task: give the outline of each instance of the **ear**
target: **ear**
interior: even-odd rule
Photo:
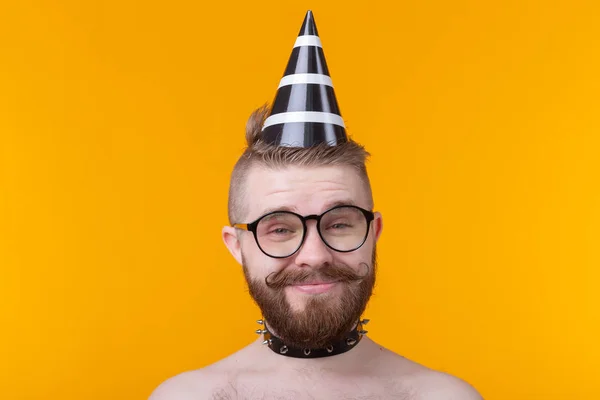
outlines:
[[[372,223],[373,225],[373,230],[375,235],[375,240],[376,242],[379,238],[382,232],[383,226],[383,221],[382,216],[380,212],[375,212],[374,215],[374,219]]]
[[[242,259],[241,244],[239,239],[235,228],[230,226],[224,226],[222,229],[222,238],[225,244],[229,251],[239,264],[242,265]]]

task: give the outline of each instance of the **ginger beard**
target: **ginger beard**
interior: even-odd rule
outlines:
[[[301,348],[324,348],[330,343],[340,340],[356,326],[372,294],[376,276],[376,252],[374,248],[371,266],[361,263],[356,270],[344,264],[325,265],[316,269],[306,267],[301,269],[289,267],[268,275],[264,280],[251,278],[244,257],[242,256],[243,268],[250,294],[261,310],[269,329],[288,345]],[[293,310],[284,291],[287,286],[310,281],[315,279],[323,279],[329,281],[338,281],[343,294],[333,295],[328,293],[307,297],[304,309],[300,311]]]

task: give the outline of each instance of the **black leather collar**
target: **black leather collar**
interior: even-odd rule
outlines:
[[[263,344],[267,344],[270,349],[277,354],[289,357],[298,358],[318,358],[332,356],[344,353],[350,350],[356,346],[367,332],[363,329],[363,325],[370,321],[366,319],[358,322],[356,328],[351,331],[341,340],[330,344],[324,348],[298,348],[286,345],[281,339],[273,335],[268,329],[263,320],[258,320],[258,324],[264,324],[264,329],[260,329],[255,332],[263,334],[264,340]]]

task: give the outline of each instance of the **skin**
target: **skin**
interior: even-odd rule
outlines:
[[[233,399],[384,399],[473,400],[482,398],[469,384],[453,376],[430,369],[384,348],[366,336],[351,351],[335,356],[316,359],[299,359],[281,356],[262,345],[262,337],[228,357],[203,369],[182,373],[162,383],[150,396],[150,400]],[[280,171],[254,167],[248,175],[248,214],[243,222],[253,221],[271,209],[285,206],[301,215],[320,214],[337,202],[349,202],[366,209],[371,209],[369,193],[351,168],[338,166],[309,168],[289,167]],[[358,266],[362,262],[370,263],[374,247],[382,231],[383,224],[381,213],[376,213],[367,241],[360,249],[349,253],[341,253],[331,250],[321,241],[313,221],[309,221],[306,240],[296,255],[283,259],[274,259],[262,254],[250,232],[240,232],[229,226],[223,228],[222,237],[233,257],[241,264],[243,254],[252,277],[264,279],[269,273],[285,268],[315,268],[326,263],[342,262],[350,266]],[[309,296],[327,296],[335,302],[344,288],[340,285],[334,285],[323,292],[321,287],[316,293],[292,287],[286,288],[286,296],[294,311],[302,311]]]

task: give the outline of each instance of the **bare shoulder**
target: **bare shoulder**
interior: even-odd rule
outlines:
[[[239,372],[246,365],[239,360],[244,359],[244,355],[251,346],[246,347],[212,364],[200,369],[181,373],[166,380],[155,389],[150,396],[148,400],[195,400],[211,398],[222,400],[232,398],[231,393],[235,393],[235,389],[231,385]]]
[[[378,374],[390,376],[399,386],[407,386],[412,394],[412,398],[422,400],[482,400],[482,397],[475,388],[465,381],[452,375],[432,369],[426,366],[387,349],[373,342],[378,348],[378,354],[376,360],[379,367]]]
[[[149,400],[194,400],[207,398],[214,393],[217,388],[227,384],[227,375],[209,368],[185,372],[172,377],[160,384],[150,395]]]
[[[413,388],[418,395],[417,398],[423,400],[482,400],[482,397],[473,386],[461,379],[446,373],[428,369],[412,375],[410,381]]]

